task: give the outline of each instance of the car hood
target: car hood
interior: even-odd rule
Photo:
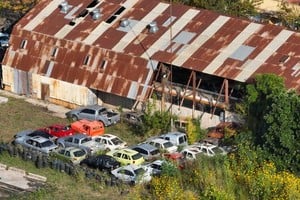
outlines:
[[[178,147],[176,146],[172,146],[165,149],[170,153],[173,153],[177,151]]]
[[[98,150],[102,149],[101,150],[103,149],[104,151],[105,147],[104,144],[101,144],[94,141],[91,141],[87,142],[81,145],[87,147],[94,149],[100,149]]]

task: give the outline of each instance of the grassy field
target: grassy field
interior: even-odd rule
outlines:
[[[0,155],[0,162],[7,165],[21,168],[29,172],[38,174],[47,177],[47,186],[39,191],[29,194],[13,197],[11,199],[91,199],[125,199],[130,198],[126,195],[121,194],[124,188],[121,188],[107,186],[103,183],[99,183],[92,180],[88,180],[84,178],[84,174],[74,177],[68,175],[62,172],[56,171],[50,168],[37,169],[31,161],[24,161],[20,158],[16,157],[12,157],[7,153]],[[57,123],[64,124],[68,124],[69,120],[56,117],[45,108],[33,105],[27,102],[23,99],[18,99],[11,97],[10,96],[7,104],[0,104],[0,141],[9,143],[16,132],[28,129],[35,129]],[[121,123],[107,128],[105,132],[117,135],[127,142],[130,145],[140,142],[143,138],[133,134],[127,125]],[[125,188],[127,190],[131,190],[134,188]]]
[[[4,104],[0,104],[0,140],[7,142],[11,139],[14,134],[20,131],[28,129],[36,129],[44,126],[49,125],[56,123],[68,123],[68,119],[63,119],[53,116],[51,112],[46,109],[46,108],[33,105],[27,102],[23,99],[17,99],[12,97],[8,97],[8,102]]]

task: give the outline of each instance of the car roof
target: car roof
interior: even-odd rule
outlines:
[[[96,104],[92,105],[90,105],[83,107],[78,108],[80,109],[84,109],[88,108],[97,110],[100,109],[104,108],[106,107]]]
[[[104,134],[97,137],[108,138],[114,138],[118,137],[118,136],[111,134],[108,133]]]
[[[184,151],[192,153],[200,153],[201,151],[201,150],[195,147],[190,147],[192,148],[187,148],[182,150],[182,153]]]
[[[138,145],[131,147],[133,148],[138,147],[144,149],[149,150],[149,151],[157,149],[157,148],[152,145],[151,145],[147,143],[141,143],[143,144],[138,144]]]
[[[84,134],[78,133],[80,134],[71,135],[73,136],[69,136],[67,137],[71,137],[79,139],[90,137]]]
[[[152,142],[160,143],[161,144],[166,142],[170,142],[170,141],[160,138],[154,138],[150,140],[149,141],[149,142],[154,141]]]
[[[69,146],[71,147],[66,147],[65,150],[70,151],[83,150],[83,149],[77,147]]]
[[[136,151],[128,148],[124,148],[119,150],[116,152],[125,153],[130,155],[134,155],[138,153],[140,153]]]
[[[156,160],[151,163],[149,164],[156,164],[160,165],[164,162],[166,161],[163,160]]]
[[[28,139],[31,139],[40,143],[47,141],[52,141],[48,139],[40,136],[35,136]]]
[[[177,136],[186,135],[186,133],[182,132],[174,131],[176,132],[169,132],[165,134],[160,135],[163,136],[172,136],[170,137],[174,136]]]
[[[130,165],[123,166],[122,169],[135,170],[141,168],[141,166],[139,165],[130,164]]]

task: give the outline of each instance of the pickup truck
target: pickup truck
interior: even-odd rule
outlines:
[[[74,109],[66,113],[65,112],[66,117],[73,120],[74,121],[81,120],[79,119],[96,120],[101,122],[105,125],[103,126],[109,126],[115,124],[120,121],[120,113],[115,112],[103,106],[97,105],[92,105],[90,106],[82,107]]]
[[[79,133],[82,133],[88,135],[92,137],[92,136],[96,136],[103,135],[105,130],[104,129],[104,124],[101,122],[94,120],[95,121],[91,121],[83,119],[74,122],[70,125],[72,129]]]

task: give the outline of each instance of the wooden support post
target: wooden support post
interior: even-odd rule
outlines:
[[[212,115],[211,117],[214,115],[217,105],[223,90],[225,85],[225,80],[227,79],[224,79],[222,86],[219,92],[218,96],[216,100],[216,102],[213,108]]]
[[[182,106],[184,99],[184,98],[186,95],[187,90],[189,85],[192,78],[193,73],[192,75],[192,73],[194,72],[192,72],[189,78],[187,85],[186,85],[182,100],[181,100],[180,104],[180,108]]]
[[[225,84],[225,103],[228,108],[230,102],[229,101],[229,90],[228,92],[229,87],[228,80],[226,79],[224,80]]]

